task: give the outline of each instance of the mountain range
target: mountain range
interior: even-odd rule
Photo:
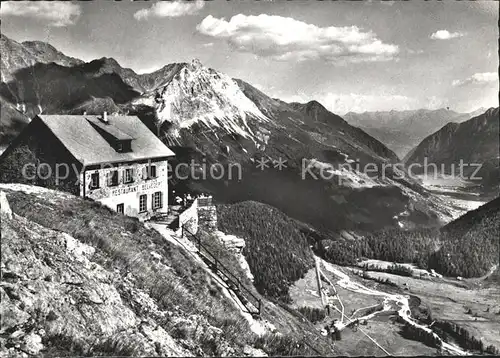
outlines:
[[[353,230],[371,230],[389,227],[435,226],[450,220],[452,216],[445,203],[406,176],[398,177],[391,168],[382,175],[380,167],[398,163],[398,156],[378,140],[327,109],[315,100],[305,103],[288,103],[268,96],[248,83],[202,65],[199,61],[170,64],[150,74],[137,74],[133,70],[121,67],[113,58],[101,58],[87,63],[64,55],[49,45],[37,42],[19,43],[2,35],[2,83],[0,87],[0,101],[2,105],[2,123],[0,144],[7,144],[31,117],[40,113],[124,113],[136,115],[175,152],[177,161],[190,161],[222,164],[227,169],[232,164],[241,165],[242,178],[172,180],[177,192],[211,192],[219,201],[230,203],[245,200],[254,200],[275,206],[290,216],[326,231]],[[364,169],[367,165],[376,166],[376,173],[369,175]],[[285,164],[277,168],[277,160]]]
[[[438,130],[449,122],[454,122],[459,123],[485,112],[487,109],[481,108],[471,113],[458,113],[452,110],[441,108],[442,109],[430,110],[426,109],[399,111],[394,110],[390,111],[369,112],[359,113],[349,112],[344,117],[350,124],[361,128],[372,136],[385,144],[397,154],[402,159],[408,152],[420,143],[424,138]]]

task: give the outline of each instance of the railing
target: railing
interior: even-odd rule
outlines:
[[[224,265],[214,256],[206,246],[202,244],[201,239],[196,235],[192,233],[182,225],[182,237],[186,232],[189,238],[195,245],[198,250],[199,255],[207,261],[216,274],[218,274],[224,281],[224,278],[229,287],[234,291],[246,309],[248,313],[258,315],[260,315],[262,303],[260,299],[253,294],[250,290],[246,288],[238,278]],[[248,299],[249,297],[253,302]]]

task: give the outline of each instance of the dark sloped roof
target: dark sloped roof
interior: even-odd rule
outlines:
[[[109,125],[100,122],[99,116],[91,115],[38,115],[37,117],[47,126],[78,161],[85,165],[120,162],[124,162],[173,156],[173,152],[162,142],[135,116],[108,116]],[[94,123],[114,136],[124,139],[133,139],[131,143],[132,152],[119,153],[103,138],[90,122]]]
[[[118,140],[131,140],[134,138],[120,130],[115,126],[114,125],[106,124],[96,118],[85,118],[93,125],[103,130]]]

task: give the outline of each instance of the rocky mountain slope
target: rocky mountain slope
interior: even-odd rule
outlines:
[[[257,122],[268,121],[267,117],[263,115],[253,102],[247,98],[232,79],[226,75],[204,66],[196,60],[189,64],[179,64],[177,73],[171,77],[166,85],[158,87],[155,93],[147,94],[132,103],[155,107],[157,126],[162,127],[167,123],[169,135],[173,136],[180,135],[179,130],[184,129],[192,130],[193,126],[203,129],[207,129],[227,134],[233,134],[256,142],[260,134],[251,129],[246,116],[251,117]]]
[[[21,185],[2,185],[0,194],[2,279],[0,286],[2,317],[2,326],[0,330],[0,354],[5,357],[96,355],[149,356],[206,356],[289,355],[334,354],[335,350],[318,332],[296,314],[268,301],[263,297],[263,310],[260,319],[247,319],[201,262],[154,230],[147,228],[135,219],[117,214],[98,204],[62,193],[36,187]]]
[[[39,41],[28,41],[21,43],[11,39],[2,34],[0,37],[0,66],[1,88],[0,102],[1,108],[0,123],[1,121],[0,136],[0,147],[4,146],[12,140],[29,121],[33,114],[39,112],[39,108],[34,108],[28,104],[28,109],[22,98],[24,97],[17,96],[14,81],[15,75],[18,71],[29,68],[38,63],[45,64],[54,63],[63,66],[75,66],[85,62],[65,55],[47,43]],[[9,86],[14,84],[14,88]],[[34,71],[31,76],[35,75]]]
[[[125,104],[140,94],[130,86],[126,84],[119,74],[114,72],[109,73],[100,65],[105,65],[96,60],[89,63],[80,64],[73,67],[67,67],[52,62],[47,64],[40,63],[18,70],[13,75],[14,79],[1,85],[0,93],[5,99],[14,104],[22,104],[24,111],[31,117],[42,112],[47,113],[66,112],[94,98],[100,98],[111,97],[116,104]]]
[[[352,112],[347,113],[344,117],[349,123],[362,129],[386,145],[402,158],[423,139],[449,122],[462,122],[474,116],[473,114],[458,113],[452,110],[442,109],[433,110],[422,109],[418,110],[398,111],[387,111],[356,113]]]
[[[468,212],[459,218],[451,222],[441,229],[443,238],[442,245],[433,258],[435,268],[445,275],[452,276],[477,277],[490,273],[498,267],[499,261],[499,238],[500,230],[498,224],[500,217],[500,198],[496,198],[475,210]]]
[[[490,108],[482,114],[462,123],[449,123],[438,131],[427,137],[404,159],[406,164],[418,163],[423,164],[425,159],[430,163],[435,163],[439,170],[447,174],[460,174],[459,169],[460,161],[467,165],[463,171],[464,177],[472,182],[481,184],[483,192],[498,192],[499,166],[499,108]],[[476,173],[477,164],[481,166],[480,170]]]
[[[114,218],[96,205],[88,207],[68,196],[47,191],[37,192],[35,187],[31,194],[7,191],[7,196],[14,213],[2,216],[2,318],[1,349],[5,356],[25,356],[43,354],[95,354],[116,353],[139,355],[190,355],[190,351],[174,340],[165,324],[173,319],[185,323],[173,306],[167,308],[166,301],[159,300],[158,292],[154,292],[141,274],[165,276],[162,280],[176,280],[169,266],[173,264],[165,253],[173,249],[129,219]],[[45,222],[32,210],[22,209],[27,200],[33,201],[34,208],[46,205],[44,211],[66,202],[64,211],[73,218],[66,217],[64,222]],[[114,225],[118,236],[106,242],[98,243],[92,233],[103,225]],[[122,251],[132,242],[145,247],[140,270],[127,268],[134,255],[138,258],[139,251]],[[192,295],[186,287],[179,286],[174,294],[187,299]],[[90,227],[84,230],[75,227],[79,220],[89,220]],[[79,206],[79,214],[69,214]],[[185,262],[195,269],[196,262]],[[168,283],[157,281],[158,288]],[[5,199],[2,203],[2,214],[5,210]],[[212,333],[217,334],[218,329],[213,326]],[[153,257],[154,252],[160,259]],[[200,285],[197,289],[203,291]]]
[[[17,107],[0,96],[0,147],[5,146],[13,140],[22,130],[29,122],[31,120],[24,114],[23,114],[19,107]]]
[[[47,43],[39,41],[28,41],[19,43],[9,38],[2,34],[0,37],[0,46],[1,64],[0,69],[2,82],[7,82],[13,79],[13,76],[18,70],[32,66],[37,63],[42,63],[47,64],[52,62],[64,66],[72,66],[82,64],[82,60],[76,59],[65,55]]]
[[[69,67],[53,63],[37,63],[10,73],[11,81],[1,83],[0,93],[11,106],[17,106],[23,115],[30,117],[38,113],[91,113],[104,110],[138,115],[164,142],[174,149],[177,161],[223,165],[226,175],[205,175],[205,179],[172,180],[177,192],[211,192],[222,202],[254,200],[272,205],[295,218],[327,230],[352,229],[358,227],[366,229],[400,225],[399,214],[408,210],[411,214],[406,217],[408,225],[436,225],[450,218],[441,202],[428,194],[409,178],[394,179],[394,171],[381,172],[382,165],[395,163],[398,157],[380,142],[329,111],[316,101],[303,104],[285,102],[271,98],[244,81],[233,79],[198,62],[171,64],[150,74],[137,74],[132,70],[121,67],[114,59],[103,58]],[[13,120],[8,114],[1,120],[11,128]],[[229,165],[240,166],[229,175]],[[256,167],[264,159],[265,167]],[[36,48],[41,51],[44,47],[38,44]],[[278,160],[284,165],[275,167]],[[196,169],[199,175],[202,169]]]
[[[500,198],[496,198],[475,210],[470,211],[457,219],[447,224],[442,230],[449,233],[460,234],[470,231],[479,234],[480,228],[483,223],[487,221],[490,223],[493,229],[499,229],[498,225],[494,225],[500,221]],[[499,236],[495,234],[494,237]]]

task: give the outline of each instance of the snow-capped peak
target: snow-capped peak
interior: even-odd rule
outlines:
[[[156,108],[157,116],[160,123],[167,122],[172,123],[175,129],[188,128],[195,124],[201,124],[209,128],[218,128],[231,133],[235,133],[247,138],[255,138],[255,135],[249,125],[249,121],[263,122],[269,120],[257,107],[251,100],[246,97],[237,84],[231,77],[204,66],[196,59],[181,68],[168,84],[158,90],[154,98],[143,99],[143,103],[147,101]]]

